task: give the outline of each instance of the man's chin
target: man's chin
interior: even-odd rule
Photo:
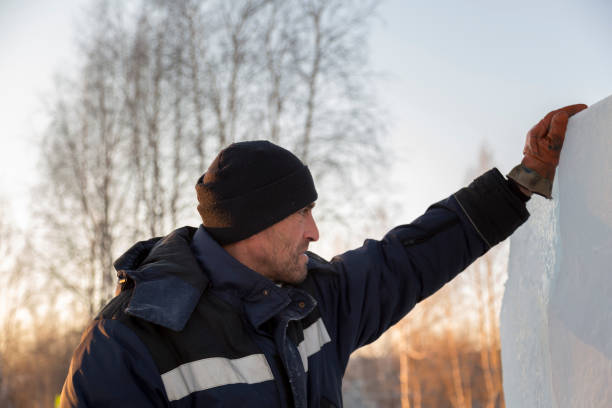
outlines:
[[[298,278],[294,284],[299,284],[303,283],[306,279],[307,277],[307,273],[304,273],[303,276],[302,275],[299,279]]]
[[[295,285],[300,284],[305,281],[305,280],[307,276],[307,270],[306,265],[301,265],[293,271],[295,272],[286,278],[288,278],[288,281],[284,282],[290,284]]]

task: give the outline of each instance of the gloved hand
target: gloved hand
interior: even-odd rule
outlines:
[[[507,177],[531,192],[538,194],[550,199],[556,168],[558,164],[569,117],[588,107],[583,104],[576,104],[550,112],[536,125],[528,132],[523,152],[524,156],[521,164],[512,169]]]

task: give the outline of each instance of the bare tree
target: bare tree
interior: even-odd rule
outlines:
[[[486,408],[493,408],[497,406],[499,401],[504,406],[501,372],[499,324],[499,302],[501,294],[499,290],[502,274],[497,270],[496,265],[500,260],[500,254],[504,252],[496,248],[493,252],[487,253],[473,268],[473,276],[478,304],[477,322],[478,326],[480,363],[486,392],[485,399]]]
[[[91,315],[107,299],[115,283],[111,271],[114,255],[113,251],[120,216],[123,210],[127,191],[119,176],[123,170],[118,152],[123,148],[122,119],[122,91],[119,87],[118,77],[120,73],[118,59],[123,30],[110,18],[112,11],[103,2],[96,14],[99,24],[91,35],[90,43],[82,45],[86,58],[83,65],[81,81],[59,89],[52,113],[53,120],[44,141],[42,163],[45,181],[35,193],[45,197],[45,202],[36,201],[43,219],[50,247],[39,254],[47,259],[47,271],[82,300]]]
[[[9,331],[10,324],[9,320],[11,315],[10,304],[10,297],[8,292],[12,280],[10,275],[12,266],[8,260],[11,258],[11,247],[12,229],[8,223],[7,207],[4,201],[0,200],[0,304],[2,307],[3,314],[0,318],[0,354],[0,405],[7,407],[12,407],[12,400],[10,394],[10,377],[6,369],[6,364],[5,357],[8,353],[11,334]]]
[[[44,184],[38,192],[45,198],[41,209],[48,232],[48,249],[41,255],[50,254],[47,270],[93,314],[112,293],[113,280],[112,261],[131,240],[164,234],[179,223],[197,221],[192,186],[214,153],[231,142],[255,138],[273,140],[299,153],[312,169],[320,190],[334,191],[334,198],[320,203],[328,219],[351,210],[349,198],[365,187],[383,165],[380,139],[382,127],[365,85],[367,80],[365,36],[376,2],[371,0],[350,1],[244,0],[230,3],[221,0],[160,2],[99,0],[91,10],[80,44],[81,70],[63,82],[51,106],[52,122],[44,139],[42,164]],[[364,207],[352,206],[354,215]]]
[[[78,319],[69,323],[65,319],[72,320],[74,316],[60,312],[66,310],[66,305],[62,303],[62,298],[56,295],[61,291],[41,272],[28,237],[15,226],[10,224],[12,218],[6,205],[0,199],[0,406],[9,408],[34,407],[44,407],[52,405],[54,397],[61,389],[70,356],[78,340],[79,333],[73,328],[78,325]]]
[[[503,286],[506,276],[508,244],[505,242],[492,249],[472,265],[468,273],[471,278],[476,301],[478,342],[478,346],[480,358],[480,368],[482,373],[484,385],[484,403],[486,408],[495,408],[499,405],[504,406],[502,378],[500,354],[501,346],[499,331],[499,315]],[[492,167],[492,154],[486,145],[481,145],[478,156],[477,166],[469,171],[468,179],[487,170]]]
[[[453,408],[468,408],[472,406],[471,385],[470,381],[471,375],[470,371],[465,369],[462,363],[459,348],[457,342],[457,328],[447,325],[445,331],[445,338],[447,342],[448,360],[446,365],[450,366],[449,375],[442,375],[442,379],[446,386],[446,391]],[[447,316],[450,320],[452,313],[450,310],[451,305],[447,304]]]
[[[401,404],[401,408],[422,408],[422,403],[421,386],[417,372],[412,373],[411,365],[411,360],[421,360],[425,357],[425,353],[415,349],[409,341],[401,341],[398,346],[398,351],[400,363],[399,368]],[[411,337],[409,329],[406,326],[408,333],[404,332],[404,334],[407,338]],[[410,403],[411,399],[413,403]]]

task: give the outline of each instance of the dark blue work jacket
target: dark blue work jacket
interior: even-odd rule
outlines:
[[[367,240],[363,246],[327,261],[309,253],[308,278],[298,286],[279,286],[238,262],[213,240],[203,227],[178,229],[169,235],[136,244],[114,264],[124,279],[123,289],[103,310],[87,329],[74,355],[62,395],[61,405],[65,407],[342,407],[341,383],[351,352],[373,341],[399,320],[418,302],[436,291],[492,246],[505,238],[529,217],[524,202],[495,168],[454,195],[430,207],[426,213],[410,224],[394,228],[379,241]]]

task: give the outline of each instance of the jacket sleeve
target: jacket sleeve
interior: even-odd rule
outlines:
[[[145,345],[126,327],[116,320],[103,320],[95,320],[85,332],[73,356],[66,381],[63,388],[60,400],[60,407],[109,407],[122,406],[145,407],[168,407],[165,391],[156,367]]]
[[[410,224],[399,226],[388,232],[381,241],[367,240],[362,247],[335,257],[327,267],[335,271],[331,274],[323,274],[316,281],[322,312],[327,326],[331,326],[331,338],[335,340],[341,366],[345,368],[352,351],[375,340],[387,329],[399,320],[420,301],[437,291],[491,247],[507,237],[529,217],[524,202],[510,188],[507,180],[494,168],[481,176],[468,186],[455,194],[433,205],[420,217]]]

